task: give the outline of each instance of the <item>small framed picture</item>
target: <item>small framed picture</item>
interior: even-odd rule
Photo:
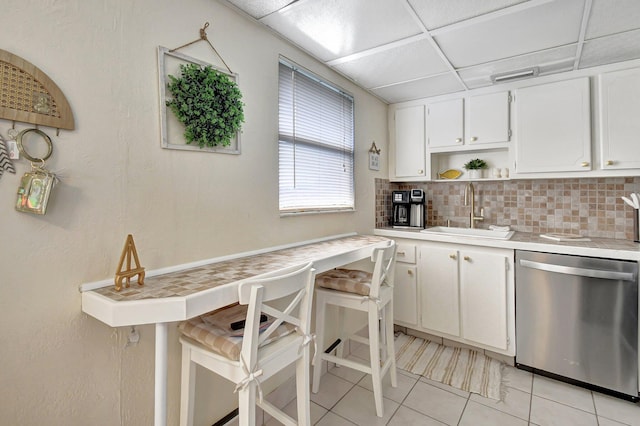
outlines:
[[[369,169],[378,171],[379,169],[379,154],[374,152],[369,152]]]

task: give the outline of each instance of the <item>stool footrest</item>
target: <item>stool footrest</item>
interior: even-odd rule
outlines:
[[[354,361],[332,355],[326,354],[322,354],[321,359],[341,365],[369,374],[371,374],[371,369],[369,365],[362,364]]]

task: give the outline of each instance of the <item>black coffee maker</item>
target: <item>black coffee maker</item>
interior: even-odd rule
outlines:
[[[423,229],[425,221],[424,214],[424,204],[425,198],[423,189],[414,189],[405,191],[392,191],[392,198],[393,211],[392,222],[393,228],[410,228]]]

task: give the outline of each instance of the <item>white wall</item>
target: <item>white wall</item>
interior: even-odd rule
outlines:
[[[374,226],[374,178],[387,176],[387,148],[386,105],[249,20],[215,1],[209,0],[4,0],[0,20],[0,47],[33,63],[55,80],[71,104],[77,129],[55,135],[55,129],[43,128],[54,140],[54,153],[47,166],[61,175],[62,183],[55,188],[46,217],[16,212],[13,207],[20,176],[30,167],[25,160],[16,161],[17,175],[5,173],[0,179],[0,423],[15,425],[138,425],[153,424],[153,326],[141,326],[141,343],[125,348],[128,329],[113,329],[81,313],[79,284],[113,277],[127,233],[133,233],[143,266],[150,269],[349,231],[371,232]],[[277,73],[280,53],[354,93],[356,110],[356,213],[280,217],[278,213],[277,120]],[[204,21],[210,21],[209,38],[239,78],[244,97],[246,121],[242,137],[242,155],[236,156],[160,149],[156,46],[173,48],[197,38]],[[175,326],[170,328],[168,424],[178,424],[180,351]],[[380,172],[368,171],[367,152],[373,140],[383,151]],[[183,52],[222,66],[204,42]],[[227,386],[216,397],[214,407],[235,399]],[[0,134],[6,138],[11,122],[0,119]],[[32,127],[18,122],[18,129]]]

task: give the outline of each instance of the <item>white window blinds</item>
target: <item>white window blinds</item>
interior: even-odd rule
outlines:
[[[354,210],[353,160],[354,156],[354,115],[353,98],[345,92],[287,61],[281,60],[279,71],[279,204],[281,213],[332,210]]]

